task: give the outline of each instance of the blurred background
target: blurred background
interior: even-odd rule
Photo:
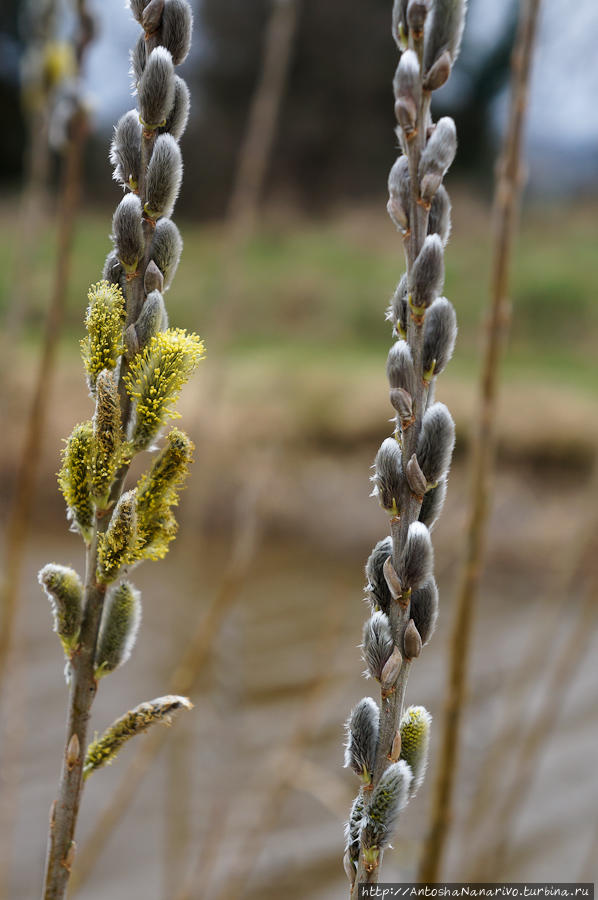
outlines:
[[[387,175],[396,153],[391,82],[397,59],[389,28],[390,0],[285,0],[194,0],[194,43],[182,72],[192,92],[192,116],[182,143],[185,177],[175,216],[186,244],[177,277],[166,298],[171,323],[201,332],[208,356],[181,399],[182,423],[197,445],[196,460],[179,510],[180,533],[164,563],[145,563],[134,579],[143,592],[144,619],[131,662],[101,684],[91,726],[101,730],[125,709],[168,691],[182,658],[195,710],[177,721],[160,748],[146,737],[146,769],[134,744],[88,783],[78,830],[81,898],[334,898],[346,895],[341,829],[356,789],[353,775],[342,769],[343,723],[353,703],[376,689],[361,678],[360,635],[365,616],[363,566],[374,543],[387,533],[387,517],[370,498],[369,467],[391,425],[384,366],[390,335],[383,311],[404,268],[401,241],[385,212]],[[525,784],[508,820],[494,814],[522,733],[539,708],[568,629],[579,623],[579,592],[596,557],[577,565],[580,547],[595,528],[596,495],[590,482],[597,441],[598,231],[598,18],[594,1],[545,0],[534,63],[525,147],[526,188],[513,269],[512,314],[498,417],[498,461],[449,849],[442,875],[448,880],[594,881],[598,848],[596,753],[598,711],[593,608],[583,607],[586,637],[563,674],[564,690],[527,758]],[[120,0],[4,0],[0,29],[1,166],[0,231],[1,398],[0,491],[5,524],[19,466],[47,315],[57,281],[64,313],[50,389],[23,564],[9,682],[2,700],[2,847],[0,897],[32,898],[41,884],[48,810],[54,796],[63,739],[66,696],[62,656],[35,573],[49,560],[82,568],[82,542],[68,531],[55,478],[62,438],[91,411],[78,354],[88,285],[100,278],[119,190],[111,179],[108,150],[113,123],[131,106],[128,52],[140,30]],[[455,356],[437,388],[456,420],[458,439],[445,510],[434,533],[441,610],[438,631],[409,678],[408,702],[426,705],[436,720],[429,777],[403,817],[384,878],[413,879],[429,818],[445,686],[448,644],[467,512],[469,451],[479,383],[481,340],[489,295],[493,174],[506,119],[510,59],[519,3],[471,0],[462,53],[450,83],[437,94],[434,115],[453,115],[461,143],[447,182],[453,205],[453,234],[446,254],[446,294],[456,306],[460,331]],[[73,178],[73,141],[84,154],[69,266],[55,274],[65,246],[60,224]],[[121,800],[112,822],[100,818],[107,803]]]

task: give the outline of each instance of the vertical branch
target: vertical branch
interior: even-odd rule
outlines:
[[[247,127],[240,151],[235,180],[229,207],[229,215],[234,235],[238,238],[250,234],[255,227],[259,204],[276,131],[276,126],[288,71],[297,19],[298,0],[273,0],[265,37],[262,68],[251,102]]]
[[[467,529],[466,553],[458,595],[450,647],[449,680],[445,706],[439,771],[437,775],[429,833],[425,842],[418,880],[430,883],[439,879],[451,819],[454,784],[457,767],[459,736],[466,689],[470,645],[474,614],[483,562],[490,498],[490,482],[494,463],[499,369],[504,337],[508,319],[508,299],[513,241],[521,191],[521,173],[520,162],[532,58],[541,0],[523,0],[517,37],[513,53],[510,115],[502,157],[498,167],[494,204],[494,255],[490,294],[490,301],[473,456],[469,521]]]
[[[375,459],[374,492],[390,517],[390,536],[376,545],[365,568],[373,612],[364,629],[363,652],[369,674],[380,683],[380,705],[365,697],[353,710],[347,724],[348,740],[345,761],[361,778],[361,790],[354,802],[347,827],[344,866],[355,898],[361,884],[377,884],[384,851],[392,838],[400,812],[417,791],[423,779],[428,749],[430,716],[422,706],[403,710],[410,668],[433,632],[439,598],[433,574],[433,553],[430,530],[441,511],[454,442],[454,422],[444,404],[429,404],[430,386],[451,357],[456,334],[456,314],[450,301],[440,296],[444,282],[444,249],[450,229],[450,202],[442,181],[457,152],[455,123],[447,116],[433,124],[430,114],[431,93],[447,81],[459,51],[465,16],[465,0],[434,4],[423,0],[394,0],[392,34],[401,55],[393,83],[398,136],[402,153],[390,171],[388,213],[403,238],[406,267],[387,312],[396,340],[389,352],[386,368],[392,405],[396,412],[394,434],[383,442]]]

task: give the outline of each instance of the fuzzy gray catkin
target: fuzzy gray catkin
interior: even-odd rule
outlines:
[[[128,193],[121,200],[114,214],[112,226],[112,237],[114,242],[116,254],[126,273],[132,274],[136,271],[138,263],[144,252],[144,237],[142,225],[142,212],[140,198],[135,193]]]
[[[173,136],[169,134],[162,134],[157,138],[147,171],[145,212],[152,219],[157,219],[162,216],[170,216],[173,210],[179,192],[182,179],[182,162],[181,153],[177,143]]]
[[[168,115],[173,105],[175,88],[173,60],[170,53],[166,48],[158,46],[150,54],[137,85],[139,106],[139,114],[144,127],[152,129],[165,124]]]
[[[374,493],[390,517],[392,534],[375,544],[366,565],[366,590],[374,612],[364,626],[362,647],[368,674],[380,681],[380,712],[377,717],[373,701],[367,698],[352,711],[346,760],[360,775],[364,756],[368,756],[366,770],[372,765],[368,753],[362,749],[365,735],[377,734],[372,780],[363,782],[347,825],[344,864],[354,898],[357,882],[375,883],[384,848],[392,836],[398,813],[423,781],[429,736],[430,717],[421,706],[402,710],[409,668],[433,635],[438,615],[438,591],[433,574],[433,550],[430,533],[443,507],[455,435],[453,419],[443,403],[433,403],[437,380],[452,356],[457,333],[455,309],[442,294],[444,282],[444,252],[451,230],[451,202],[442,181],[458,149],[454,122],[446,116],[434,125],[430,112],[431,93],[446,83],[459,50],[465,15],[465,0],[394,0],[391,32],[401,54],[393,81],[398,140],[401,151],[388,177],[388,214],[401,235],[407,264],[386,312],[394,339],[386,363],[390,402],[396,414],[393,421],[394,434],[382,441],[374,462]],[[406,751],[400,753],[403,735]]]
[[[162,218],[157,222],[153,237],[151,248],[151,256],[162,273],[164,280],[164,290],[168,290],[176,273],[182,251],[183,243],[180,233],[176,225],[169,218]]]
[[[123,115],[119,120],[116,126],[114,135],[110,150],[110,161],[114,167],[113,178],[125,187],[135,190],[138,186],[141,164],[141,135],[142,129],[137,110],[133,109]]]
[[[366,663],[368,673],[380,682],[382,672],[393,650],[394,646],[389,624],[386,614],[380,610],[375,613],[365,622],[362,643],[364,659]]]
[[[352,768],[355,773],[359,775],[365,784],[369,784],[374,768],[378,736],[379,711],[378,706],[372,698],[365,697],[353,709],[346,726],[347,732],[347,740],[345,754],[345,766]]]

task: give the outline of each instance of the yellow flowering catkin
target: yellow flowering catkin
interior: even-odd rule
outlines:
[[[183,329],[168,329],[153,336],[145,348],[132,362],[125,381],[128,393],[135,402],[135,418],[131,438],[132,449],[136,452],[148,448],[167,418],[174,418],[177,414],[172,411],[172,405],[177,398],[181,388],[186,382],[204,355],[204,345],[197,334],[187,332]]]
[[[137,492],[138,552],[141,558],[156,560],[165,556],[170,542],[176,535],[177,525],[170,508],[178,504],[178,492],[187,474],[194,447],[192,442],[185,433],[177,429],[172,429],[168,435],[166,445],[155,461],[150,471],[143,475],[138,483]]]
[[[122,495],[113,511],[107,531],[98,537],[98,558],[97,575],[99,579],[105,583],[110,583],[118,577],[121,568],[135,559],[137,539],[136,514],[136,490],[131,490]]]
[[[90,390],[95,392],[97,378],[100,372],[105,369],[111,370],[115,368],[123,348],[123,327],[125,316],[125,303],[123,295],[119,287],[106,281],[102,281],[90,287],[88,294],[89,303],[85,320],[87,335],[81,342],[81,350]]]
[[[67,505],[67,514],[72,523],[74,530],[79,530],[85,541],[89,543],[91,538],[94,514],[94,507],[91,497],[89,476],[93,441],[93,427],[91,422],[86,422],[75,426],[67,442],[62,454],[62,465],[58,475],[59,486]]]
[[[124,743],[136,735],[145,731],[154,724],[158,722],[170,723],[172,714],[182,709],[191,709],[194,705],[185,697],[173,695],[168,695],[143,703],[129,711],[110,725],[100,738],[93,741],[88,747],[83,769],[84,777],[87,778],[92,772],[106,764],[110,764]]]

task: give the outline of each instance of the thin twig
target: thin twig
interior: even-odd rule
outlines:
[[[510,117],[501,161],[498,169],[494,205],[495,238],[490,306],[481,382],[481,390],[473,455],[469,522],[467,527],[466,554],[458,595],[450,649],[449,674],[441,747],[439,754],[440,766],[436,781],[430,827],[424,846],[418,881],[431,883],[438,881],[451,822],[454,783],[456,774],[461,720],[465,700],[469,653],[475,608],[483,562],[490,500],[490,482],[494,465],[499,369],[508,317],[508,299],[511,270],[511,257],[522,184],[520,160],[532,58],[541,0],[524,0],[521,7],[519,27],[513,54]]]

